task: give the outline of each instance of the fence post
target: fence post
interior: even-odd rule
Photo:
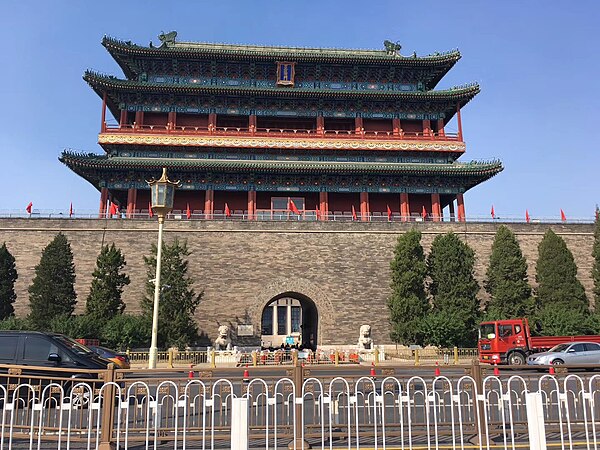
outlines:
[[[416,349],[414,351],[414,364],[415,366],[419,366],[420,364],[419,355],[419,351],[420,350]]]
[[[339,352],[336,348],[334,356],[334,363],[337,367],[339,364]]]
[[[483,399],[483,376],[482,369],[477,359],[472,360],[471,375],[475,384],[477,395],[474,400],[476,405],[476,411],[478,411],[474,416],[475,428],[476,436],[471,441],[473,444],[478,445],[485,446],[487,442],[488,429],[487,431],[485,416],[486,411]]]
[[[253,367],[256,367],[258,364],[258,356],[256,351],[254,350],[251,352],[252,362]]]
[[[374,364],[375,366],[378,365],[379,359],[379,351],[378,347],[375,347],[374,352]]]
[[[248,424],[249,412],[249,405],[248,398],[232,398],[231,417],[231,450],[249,450],[249,428]]]
[[[214,349],[212,349],[211,352],[210,356],[211,366],[212,368],[216,368],[216,353]]]
[[[294,350],[292,350],[292,358],[293,366],[296,367],[298,366],[298,351]]]
[[[106,385],[103,394],[103,399],[101,425],[101,440],[97,450],[114,450],[116,447],[112,440],[113,422],[113,418],[115,407],[114,385],[112,384],[115,379],[115,365],[111,363],[107,365],[107,370],[103,372],[103,380]]]
[[[168,351],[168,368],[173,368],[173,361],[174,357],[173,353],[173,349],[170,348]]]
[[[459,361],[459,356],[458,347],[455,346],[453,350],[454,350],[454,365],[458,365]]]
[[[295,410],[295,414],[294,429],[296,438],[288,443],[288,449],[310,449],[311,447],[309,443],[305,441],[302,441],[303,419],[303,406],[302,387],[304,380],[304,368],[300,365],[293,368],[293,380],[295,392],[294,404]]]

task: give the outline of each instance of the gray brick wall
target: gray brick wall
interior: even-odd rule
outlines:
[[[435,235],[453,231],[474,248],[477,257],[476,276],[482,285],[497,223],[419,223],[415,224],[391,223],[342,223],[181,221],[169,220],[165,227],[165,240],[186,239],[191,250],[189,272],[196,282],[195,289],[204,292],[204,298],[196,313],[200,328],[213,340],[219,324],[226,323],[234,326],[251,321],[258,332],[262,308],[272,297],[285,292],[295,292],[308,296],[316,303],[319,315],[319,341],[323,344],[355,343],[359,328],[362,323],[371,324],[375,343],[390,343],[386,299],[389,294],[389,266],[397,236],[415,226],[423,232],[423,244],[427,252]],[[29,307],[27,288],[30,284],[43,249],[59,230],[66,234],[73,249],[77,273],[78,311],[83,311],[96,258],[103,243],[114,243],[124,251],[131,283],[125,290],[124,297],[129,312],[139,312],[139,302],[144,294],[144,283],[147,278],[142,256],[149,254],[150,246],[157,238],[156,220],[142,220],[0,219],[0,242],[5,242],[16,260],[19,277],[16,287],[18,297],[15,307],[18,315],[27,315]],[[591,299],[592,295],[591,269],[592,265],[593,226],[589,224],[550,225],[532,224],[509,224],[510,228],[516,233],[528,262],[530,281],[534,282],[537,247],[546,229],[550,227],[565,239],[574,256],[579,269],[578,275]],[[479,296],[485,300],[483,289]]]

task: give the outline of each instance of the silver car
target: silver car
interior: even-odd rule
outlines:
[[[596,365],[600,364],[600,344],[588,342],[571,342],[557,345],[546,352],[534,354],[528,357],[527,364],[532,365],[556,365],[567,364],[571,365],[584,364],[592,364]]]

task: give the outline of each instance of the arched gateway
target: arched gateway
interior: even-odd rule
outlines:
[[[262,343],[265,347],[284,345],[287,337],[293,338],[295,343],[307,347],[314,348],[323,344],[330,344],[335,327],[335,322],[337,315],[329,298],[319,287],[307,279],[299,278],[278,278],[264,285],[260,291],[256,293],[254,304],[248,311],[255,330],[259,330]]]
[[[316,349],[318,341],[318,311],[314,302],[307,296],[293,292],[287,292],[279,295],[270,300],[262,311],[260,328],[261,332],[261,347],[279,347],[286,344],[297,345],[307,348]]]

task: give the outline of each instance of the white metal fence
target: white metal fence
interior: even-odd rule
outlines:
[[[245,380],[217,379],[110,381],[99,388],[84,382],[68,386],[52,383],[43,386],[28,384],[0,386],[1,449],[25,448],[36,449],[114,448],[203,448],[286,448],[291,441],[293,448],[304,448],[307,442],[314,448],[398,448],[405,449],[472,448],[489,449],[494,447],[544,449],[549,444],[562,448],[598,448],[598,420],[600,413],[600,374],[587,378],[573,374],[564,376],[544,375],[534,380],[518,376],[490,376],[481,380],[468,376],[452,379],[442,376],[427,379],[416,375],[404,380],[391,376],[376,379],[366,376],[352,378],[332,377],[328,378],[300,377],[290,371],[290,376],[278,379],[256,378]]]

